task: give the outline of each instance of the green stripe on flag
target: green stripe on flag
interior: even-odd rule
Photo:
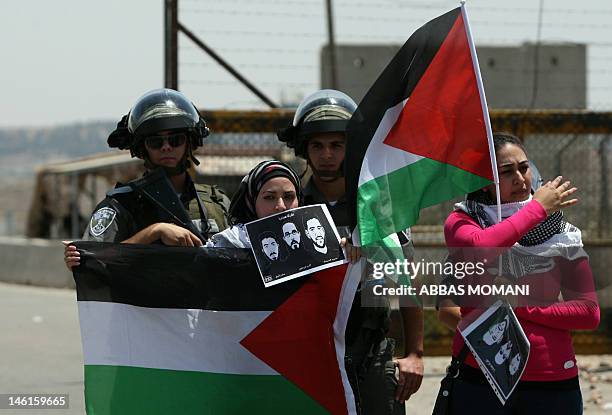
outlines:
[[[85,365],[85,396],[88,415],[113,415],[141,413],[150,415],[163,414],[208,414],[223,415],[248,413],[253,415],[262,414],[327,414],[328,412],[293,384],[281,376],[267,375],[233,375],[186,371],[180,371],[120,366]]]
[[[362,245],[368,245],[389,235],[414,225],[418,219],[420,209],[431,206],[489,185],[491,181],[448,164],[429,159],[422,159],[385,175],[380,176],[361,185],[358,190],[357,203],[357,211]]]

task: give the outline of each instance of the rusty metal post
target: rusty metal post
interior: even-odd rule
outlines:
[[[253,84],[249,81],[227,62],[211,48],[207,45],[192,32],[180,23],[178,23],[178,29],[190,39],[199,47],[224,68],[240,82],[271,108],[278,108],[278,105],[268,97]]]
[[[178,0],[165,0],[165,11],[164,15],[165,29],[164,37],[165,51],[165,66],[164,87],[178,90]]]
[[[335,42],[334,26],[333,9],[332,0],[326,0],[327,17],[328,39],[328,45],[330,61],[331,79],[331,87],[334,89],[338,89],[337,64]]]

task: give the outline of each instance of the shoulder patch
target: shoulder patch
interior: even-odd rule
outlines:
[[[103,234],[113,222],[117,213],[115,210],[109,207],[102,207],[93,214],[90,223],[90,232],[93,236],[97,237]]]

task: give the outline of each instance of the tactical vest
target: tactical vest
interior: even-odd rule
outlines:
[[[224,230],[228,227],[227,218],[227,214],[229,207],[229,200],[223,191],[218,187],[214,185],[199,184],[195,184],[196,191],[204,207],[207,218],[202,218],[201,217],[197,200],[194,198],[189,202],[188,211],[191,218],[198,218],[202,221],[206,219],[208,223],[208,237]],[[202,227],[202,231],[206,231],[206,227]]]
[[[194,184],[194,187],[205,211],[206,218],[201,218],[200,210],[198,201],[195,197],[190,200],[188,204],[184,206],[191,219],[193,224],[202,232],[205,238],[209,238],[214,234],[224,230],[228,227],[227,218],[227,213],[229,206],[229,200],[223,191],[219,187],[199,184]],[[140,230],[160,220],[158,216],[158,209],[150,202],[132,190],[130,186],[117,183],[116,188],[108,192],[107,196],[114,198],[131,213],[135,226],[136,231]],[[207,225],[202,226],[201,221],[204,221]]]

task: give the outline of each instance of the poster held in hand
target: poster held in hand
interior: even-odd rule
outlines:
[[[348,262],[340,245],[340,238],[336,227],[326,206],[322,204],[292,209],[248,223],[245,226],[257,264],[265,286],[269,287],[283,282]]]
[[[481,314],[477,319],[464,329],[460,331],[465,341],[494,392],[503,405],[511,395],[524,371],[530,353],[530,344],[512,309],[509,304],[500,300],[495,303]]]

